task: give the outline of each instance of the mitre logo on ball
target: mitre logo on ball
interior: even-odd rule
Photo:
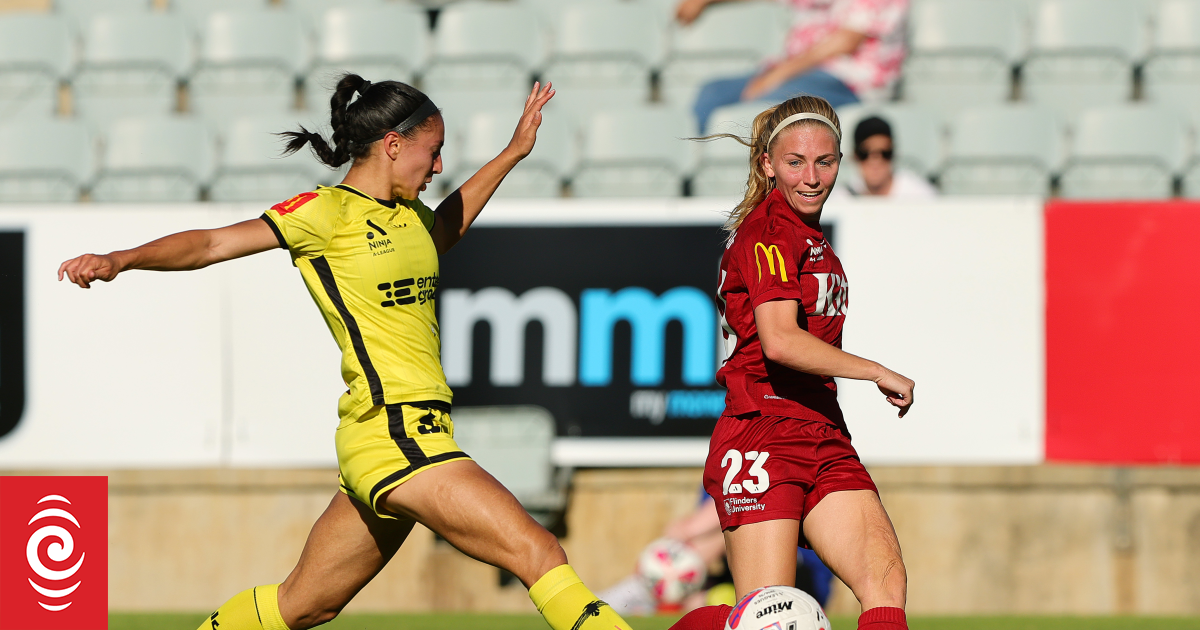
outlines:
[[[107,477],[85,476],[24,477],[0,476],[0,611],[0,630],[106,630],[108,626],[108,488]]]

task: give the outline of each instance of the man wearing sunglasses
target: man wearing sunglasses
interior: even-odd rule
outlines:
[[[926,178],[905,169],[894,169],[894,148],[891,127],[887,121],[877,116],[871,116],[859,122],[854,131],[854,157],[859,173],[859,178],[851,178],[848,187],[851,194],[857,196],[876,196],[913,199],[931,198],[937,196],[937,191]]]

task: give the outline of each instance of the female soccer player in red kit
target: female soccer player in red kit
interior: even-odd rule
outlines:
[[[897,537],[871,479],[858,458],[837,401],[834,377],[873,381],[902,418],[912,405],[914,382],[884,366],[840,350],[841,334],[846,314],[848,286],[842,265],[823,235],[819,223],[824,203],[835,184],[840,161],[840,126],[834,109],[822,98],[800,95],[756,116],[750,140],[750,173],[746,195],[725,224],[730,236],[720,269],[719,303],[729,357],[716,378],[727,389],[726,408],[712,435],[704,476],[705,488],[716,500],[738,599],[763,586],[793,585],[797,543],[807,544],[854,593],[862,607],[860,630],[905,630],[906,575]],[[732,609],[715,605],[690,612],[672,628],[678,630],[720,630]]]

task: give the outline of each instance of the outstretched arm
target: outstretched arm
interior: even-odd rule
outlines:
[[[132,269],[142,269],[164,271],[179,271],[199,269],[223,261],[242,257],[279,247],[279,242],[271,228],[261,219],[252,219],[222,228],[202,230],[191,230],[170,235],[132,249],[116,251],[106,255],[85,254],[62,263],[57,273],[60,281],[65,277],[86,290],[94,280],[111,281],[121,272]]]
[[[510,143],[498,156],[485,165],[459,188],[448,196],[436,209],[437,217],[431,235],[439,254],[445,253],[460,240],[508,173],[532,151],[542,118],[541,108],[553,97],[555,92],[551,84],[547,83],[544,87],[536,82],[525,104],[524,110]]]
[[[755,321],[763,351],[767,359],[794,370],[812,374],[871,381],[875,383],[890,404],[900,409],[898,417],[903,417],[912,406],[915,382],[877,363],[843,351],[817,338],[798,326],[799,303],[794,300],[774,300],[762,304],[754,309]]]

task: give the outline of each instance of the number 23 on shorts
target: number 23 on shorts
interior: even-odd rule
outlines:
[[[747,451],[743,453],[734,449],[729,449],[723,456],[721,462],[721,469],[727,469],[722,486],[723,495],[738,494],[745,492],[759,494],[764,492],[768,489],[770,481],[769,475],[764,466],[769,456],[766,451]],[[735,482],[739,475],[745,462],[751,463],[746,473],[754,479],[745,478],[739,483]]]

